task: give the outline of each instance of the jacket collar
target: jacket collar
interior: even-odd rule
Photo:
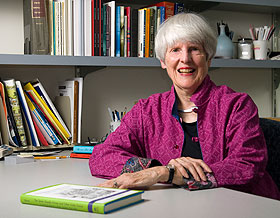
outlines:
[[[197,107],[199,107],[208,102],[211,96],[211,94],[216,86],[211,80],[209,75],[206,75],[206,76],[202,83],[201,84],[192,96],[191,99],[192,103],[193,101]],[[170,104],[169,104],[172,108],[169,109],[172,111],[172,114],[178,121],[179,117],[177,107],[178,98],[175,90],[174,85],[172,85],[170,99]]]

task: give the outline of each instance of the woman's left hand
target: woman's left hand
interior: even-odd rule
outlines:
[[[98,185],[99,186],[103,187],[120,188],[125,189],[147,187],[152,185],[165,179],[166,175],[169,173],[165,166],[160,166],[158,167],[154,167],[150,168],[140,171],[132,173],[125,173],[118,177],[110,180],[108,180],[103,183]]]

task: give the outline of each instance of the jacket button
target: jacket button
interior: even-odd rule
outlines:
[[[180,146],[176,145],[175,144],[174,149],[178,149],[179,147]]]

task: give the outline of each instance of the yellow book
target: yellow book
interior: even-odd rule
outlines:
[[[25,90],[32,95],[40,107],[46,115],[48,118],[59,132],[65,141],[69,144],[70,144],[69,140],[71,137],[69,134],[58,120],[41,97],[40,96],[31,84],[32,83],[27,83],[24,87]]]

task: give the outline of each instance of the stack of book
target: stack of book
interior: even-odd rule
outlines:
[[[94,148],[94,145],[74,145],[73,150],[70,155],[71,158],[80,158],[89,159],[91,155]]]
[[[157,29],[161,23],[169,17],[184,10],[184,6],[182,3],[162,2],[139,9],[128,6],[119,5],[117,1],[95,0],[48,0],[44,1],[38,0],[24,0],[24,42],[25,54],[48,54],[55,55],[88,56],[137,57],[154,57],[154,39]]]
[[[30,146],[40,147],[41,146],[58,145],[76,143],[80,142],[81,122],[81,110],[81,98],[73,102],[68,97],[68,104],[63,105],[66,110],[71,111],[69,116],[70,124],[66,125],[60,113],[54,105],[40,81],[37,79],[29,82],[23,85],[20,81],[15,81],[15,79],[7,79],[0,83],[0,142],[3,144],[26,149]],[[80,83],[82,88],[82,79],[78,78],[72,81],[78,81],[78,92],[83,93],[79,88]],[[72,104],[76,103],[76,117],[72,112]],[[74,127],[70,125],[75,122],[76,127],[76,131],[73,131]],[[69,131],[69,126],[71,127],[71,131]]]

